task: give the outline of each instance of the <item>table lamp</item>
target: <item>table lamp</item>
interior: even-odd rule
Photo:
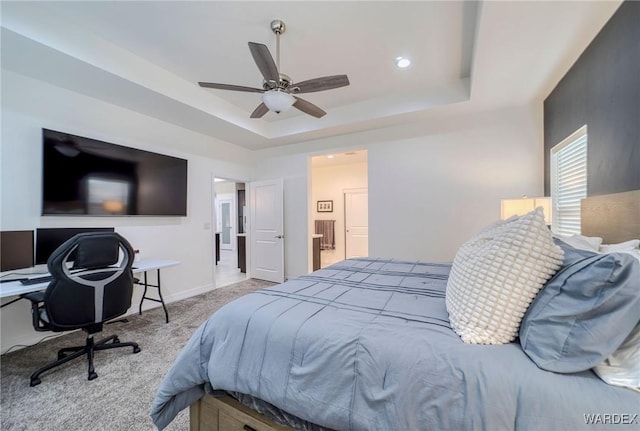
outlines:
[[[522,198],[510,199],[505,199],[501,200],[501,219],[504,220],[514,215],[520,216],[528,213],[538,207],[542,207],[546,224],[551,226],[552,220],[552,206],[550,197],[540,197],[530,198],[524,195]]]

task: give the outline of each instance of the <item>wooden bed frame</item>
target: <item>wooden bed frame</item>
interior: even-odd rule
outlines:
[[[243,405],[228,395],[221,397],[214,397],[211,395],[206,395],[190,407],[190,431],[291,431],[291,428],[275,423],[264,416],[249,408]]]
[[[581,205],[582,222],[582,235],[602,237],[605,244],[611,244],[640,238],[640,190],[590,197],[582,200]],[[190,407],[190,431],[284,431],[293,429],[274,422],[262,415],[238,402],[230,396],[216,397],[206,395]]]

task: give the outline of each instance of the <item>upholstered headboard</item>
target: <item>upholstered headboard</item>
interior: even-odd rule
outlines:
[[[603,243],[611,244],[640,238],[640,189],[626,192],[587,197],[581,201],[581,225],[582,235],[603,237]]]

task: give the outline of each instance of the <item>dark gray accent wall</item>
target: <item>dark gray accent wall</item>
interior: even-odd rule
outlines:
[[[589,196],[640,189],[640,2],[627,0],[621,6],[547,98],[544,103],[545,192],[545,196],[550,194],[550,149],[581,127],[586,124],[588,133],[587,174],[587,187]]]

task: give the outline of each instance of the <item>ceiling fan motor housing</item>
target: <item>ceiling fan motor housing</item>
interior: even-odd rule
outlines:
[[[279,73],[279,79],[277,83],[272,80],[263,80],[263,88],[267,91],[277,89],[288,90],[293,82],[291,78],[287,74]]]

